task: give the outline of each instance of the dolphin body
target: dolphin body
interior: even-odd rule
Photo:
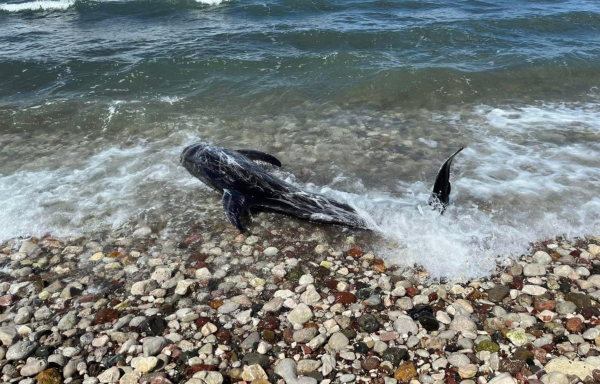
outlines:
[[[351,227],[368,229],[367,223],[352,207],[322,195],[302,190],[271,175],[259,164],[264,163],[281,168],[281,162],[273,156],[256,150],[232,150],[203,143],[197,143],[184,148],[180,160],[183,166],[194,176],[210,187],[223,194],[222,206],[231,224],[241,231],[246,231],[241,222],[241,216],[251,207],[259,207],[318,223],[336,224]],[[450,188],[450,166],[453,159],[463,148],[461,148],[445,161],[438,173],[429,204],[443,213],[449,201]]]

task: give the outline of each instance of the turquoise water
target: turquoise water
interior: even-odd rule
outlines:
[[[472,267],[484,256],[517,254],[527,248],[529,242],[560,235],[600,234],[600,122],[600,8],[596,1],[289,1],[179,1],[157,0],[115,1],[66,0],[0,1],[0,198],[5,204],[0,213],[0,239],[53,232],[59,236],[118,227],[141,221],[157,222],[166,237],[182,232],[198,219],[220,221],[219,200],[176,164],[182,147],[199,139],[234,148],[256,148],[274,153],[286,165],[281,177],[348,201],[377,222],[383,239],[396,241],[399,249],[371,244],[394,261],[419,262],[440,266],[433,273],[486,273],[485,267]],[[455,162],[453,206],[443,218],[433,217],[421,210],[439,164],[460,145],[468,147]],[[456,252],[452,265],[447,259],[448,248]]]

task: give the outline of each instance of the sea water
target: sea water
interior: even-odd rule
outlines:
[[[278,176],[297,185],[348,202],[367,219],[378,236],[368,247],[393,262],[424,265],[433,276],[477,277],[491,272],[497,256],[509,258],[527,250],[531,242],[561,236],[600,235],[600,9],[594,1],[317,1],[68,0],[0,1],[0,240],[21,236],[68,236],[129,226],[142,222],[160,222],[161,236],[177,236],[201,220],[217,220],[206,211],[218,212],[220,199],[177,164],[183,146],[201,140],[232,148],[254,148],[274,154],[284,165]],[[451,206],[442,217],[426,205],[437,170],[446,157],[464,145],[453,165]]]

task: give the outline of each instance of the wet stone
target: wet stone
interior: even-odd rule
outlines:
[[[387,348],[381,355],[382,360],[385,361],[389,361],[395,366],[396,366],[408,355],[407,350],[403,348],[391,347],[392,348]]]
[[[157,336],[162,335],[166,327],[165,321],[159,316],[152,316],[141,323],[138,327],[138,333],[144,333],[148,336]]]
[[[418,320],[422,327],[428,331],[429,332],[437,331],[439,328],[439,322],[431,313],[425,312],[419,316]]]
[[[47,358],[54,352],[55,348],[54,346],[49,346],[46,345],[38,347],[35,351],[35,355],[38,357],[43,358]]]
[[[365,354],[368,353],[369,349],[369,347],[363,342],[357,342],[359,343],[355,343],[353,346],[354,351],[361,354]]]
[[[341,331],[342,334],[346,336],[349,340],[351,340],[355,338],[357,334],[355,330],[351,328],[346,328]]]
[[[357,291],[357,297],[362,300],[364,300],[370,297],[371,296],[373,291],[369,288],[363,288]]]
[[[371,333],[375,332],[379,330],[381,326],[379,322],[373,315],[369,314],[364,314],[358,318],[357,322],[361,330],[365,332]]]
[[[120,314],[119,311],[112,309],[106,308],[102,308],[104,309],[99,310],[96,315],[94,319],[94,323],[97,324],[102,324],[112,322],[118,319]]]
[[[372,356],[368,357],[361,362],[361,366],[365,371],[369,371],[378,368],[380,364],[380,360],[376,357]]]
[[[518,360],[514,360],[505,358],[500,360],[499,371],[504,372],[506,372],[514,376],[522,370],[526,363],[524,361]]]
[[[54,368],[51,368],[41,372],[36,376],[36,380],[38,384],[57,384],[61,383],[62,378],[59,372]]]
[[[395,379],[402,382],[407,382],[419,376],[413,363],[413,362],[408,361],[402,364],[395,370],[394,375]]]
[[[23,360],[25,359],[34,352],[38,345],[37,343],[28,340],[24,340],[17,343],[11,346],[6,353],[5,358],[10,361],[13,360]]]
[[[333,350],[336,351],[340,351],[344,349],[347,347],[349,343],[349,339],[343,333],[339,332],[333,334],[330,338],[328,342],[328,346]]]
[[[347,292],[336,292],[334,296],[335,298],[335,303],[345,304],[349,304],[357,302],[357,298],[354,294]]]
[[[420,316],[425,314],[429,314],[433,315],[433,308],[429,306],[422,306],[420,307],[414,308],[408,311],[408,315],[414,320],[418,320]]]
[[[595,316],[596,317],[600,317],[600,309],[593,307],[586,307],[581,309],[581,315],[587,320],[588,320]]]
[[[534,360],[534,356],[533,352],[530,351],[525,348],[521,347],[519,347],[513,352],[512,357],[514,359],[526,361],[528,359]]]
[[[245,354],[242,360],[242,364],[245,365],[255,365],[257,364],[266,369],[269,365],[269,357],[265,355],[257,353],[249,353]]]
[[[570,292],[565,295],[565,301],[569,301],[575,304],[577,309],[579,310],[583,308],[584,307],[590,307],[591,305],[591,301],[590,297],[586,295],[581,293]]]
[[[493,302],[501,302],[504,298],[508,296],[510,289],[508,286],[502,285],[497,285],[488,291],[488,300],[492,301]]]
[[[572,313],[576,311],[578,306],[574,303],[570,301],[563,301],[565,302],[558,303],[556,307],[556,312],[557,312],[562,315],[564,315]]]
[[[277,317],[273,316],[269,316],[260,320],[259,325],[258,323],[259,328],[262,328],[270,330],[274,330],[278,329],[280,324],[280,320]]]
[[[499,348],[499,345],[491,340],[484,340],[477,344],[476,347],[476,351],[483,351],[494,352],[498,352]]]
[[[265,329],[262,334],[262,336],[265,340],[270,341],[274,341],[276,337],[275,332],[274,332],[271,330],[269,330]]]
[[[573,333],[577,333],[581,331],[583,327],[583,323],[581,319],[577,317],[573,317],[566,322],[565,327],[568,331]]]

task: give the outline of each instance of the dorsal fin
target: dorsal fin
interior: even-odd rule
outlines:
[[[258,161],[270,164],[279,167],[283,164],[275,157],[269,154],[260,151],[248,149],[242,149],[236,151],[254,161]]]

